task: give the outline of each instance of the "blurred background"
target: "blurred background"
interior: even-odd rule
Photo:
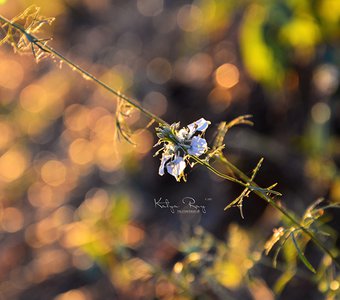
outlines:
[[[190,168],[187,183],[178,183],[171,175],[158,176],[159,157],[153,157],[156,140],[153,127],[143,129],[149,121],[135,110],[126,121],[133,130],[132,138],[136,146],[115,138],[115,111],[117,99],[67,67],[48,59],[36,64],[32,55],[19,56],[6,44],[0,47],[0,299],[88,300],[119,299],[302,299],[331,299],[339,289],[339,280],[331,279],[331,284],[314,278],[303,265],[298,264],[299,272],[289,272],[289,264],[273,270],[270,257],[260,256],[264,244],[282,217],[253,194],[244,203],[244,220],[236,208],[224,211],[224,207],[237,196],[242,188],[218,178],[202,167]],[[265,160],[256,181],[264,187],[279,182],[277,189],[284,194],[281,203],[299,215],[320,196],[332,202],[340,202],[340,92],[339,87],[340,43],[340,2],[336,0],[227,1],[209,0],[184,1],[156,0],[35,0],[0,0],[0,14],[11,19],[32,4],[39,6],[43,15],[56,18],[53,24],[38,36],[42,38],[53,36],[50,45],[114,88],[138,100],[147,108],[170,123],[177,122],[186,125],[202,117],[213,122],[206,135],[211,142],[219,123],[246,114],[253,114],[254,127],[239,126],[227,134],[225,155],[248,175],[262,156]],[[205,214],[175,214],[155,206],[154,199],[167,199],[175,205],[190,196],[207,209]],[[331,210],[327,220],[334,232],[338,231],[340,214]],[[307,252],[312,263],[320,264],[320,253],[312,247]]]

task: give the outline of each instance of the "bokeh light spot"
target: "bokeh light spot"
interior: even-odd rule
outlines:
[[[0,121],[0,133],[1,131],[0,138],[0,149],[3,149],[7,147],[12,141],[14,137],[14,131],[8,122],[3,121],[5,122]]]
[[[145,16],[149,17],[158,15],[163,12],[164,1],[162,0],[137,0],[137,8],[140,13]]]
[[[1,58],[0,71],[0,86],[4,88],[11,89],[16,89],[21,83],[24,77],[24,72],[22,67],[17,61],[9,59],[5,59]]]
[[[2,229],[8,232],[13,233],[19,231],[23,226],[24,222],[24,218],[22,213],[19,209],[12,207],[8,207],[3,210],[1,218],[1,225]]]
[[[95,123],[94,130],[93,128],[96,137],[103,141],[112,142],[113,142],[115,134],[115,120],[113,116],[109,115],[106,115],[102,117]]]
[[[80,131],[85,129],[87,125],[86,119],[87,119],[89,112],[88,108],[84,106],[78,104],[74,104],[74,105],[69,106],[66,110],[64,114],[64,122],[67,128],[74,131]]]
[[[42,86],[34,84],[32,84],[28,86],[21,92],[20,97],[20,103],[23,109],[24,109],[29,112],[36,113],[37,113],[45,109],[49,102],[46,91],[45,90]]]
[[[28,192],[28,197],[29,201],[32,205],[37,207],[42,206],[48,207],[50,203],[54,203],[54,196],[52,188],[50,186],[40,182],[35,182],[29,187]]]
[[[66,178],[67,171],[65,166],[62,162],[55,160],[50,160],[43,165],[41,169],[41,177],[43,181],[49,185],[54,187],[59,186],[65,182]]]
[[[125,227],[124,228],[123,235],[123,239],[125,243],[131,246],[134,246],[138,244],[143,240],[144,236],[144,231],[140,228],[134,225],[130,224]]]
[[[335,66],[327,64],[324,64],[317,68],[315,72],[314,71],[313,80],[315,85],[318,89],[321,92],[326,95],[329,95],[336,91],[339,85],[339,72],[337,68]]]
[[[72,261],[74,266],[79,269],[82,270],[87,270],[93,266],[93,260],[81,250],[75,250],[73,254]]]
[[[147,66],[147,76],[149,79],[151,81],[158,84],[163,84],[165,83],[171,78],[172,74],[172,69],[171,65],[167,59],[161,57],[157,57],[150,61],[148,65]]]
[[[325,103],[319,102],[314,105],[311,110],[311,114],[312,118],[315,122],[319,124],[323,124],[327,122],[330,118],[331,114],[331,111],[329,105]]]
[[[44,245],[52,243],[57,240],[59,236],[59,232],[57,229],[55,223],[54,225],[53,219],[47,218],[46,218],[35,225],[34,230],[35,228],[35,234],[40,243]]]
[[[104,212],[107,207],[109,203],[109,196],[107,192],[103,189],[91,189],[86,195],[87,199],[83,202],[84,207],[90,211],[96,214],[100,214]]]
[[[9,149],[0,159],[0,180],[4,181],[5,182],[10,182],[15,180],[22,176],[27,167],[28,163],[27,158],[24,152],[21,151],[16,149]]]
[[[168,102],[166,98],[162,93],[154,91],[151,91],[144,97],[143,102],[143,107],[148,110],[159,116],[164,115],[167,109],[168,103]]]
[[[182,272],[183,268],[184,267],[182,262],[176,262],[176,263],[173,268],[174,272],[178,274]]]
[[[62,240],[62,245],[68,248],[78,247],[88,243],[93,242],[96,240],[97,236],[92,232],[90,227],[86,224],[82,222],[76,222],[78,223],[73,223],[67,226],[65,230],[65,233]]]
[[[69,149],[69,155],[72,161],[77,164],[81,165],[85,165],[90,163],[93,159],[94,155],[94,151],[93,146],[88,140],[81,138],[77,138],[79,139],[74,140],[70,146]]]
[[[198,6],[194,5],[190,5],[188,4],[183,6],[182,6],[178,12],[177,17],[177,23],[180,28],[184,31],[188,32],[192,32],[197,30],[201,27],[203,18],[203,15],[201,10]]]
[[[187,76],[193,81],[202,81],[207,79],[210,75],[212,71],[213,67],[213,63],[211,58],[208,54],[202,53],[198,53],[191,58],[189,62],[187,72]]]
[[[223,111],[229,107],[231,103],[231,92],[224,88],[217,87],[212,90],[208,96],[208,100],[211,108],[213,112],[218,113],[222,112]]]
[[[235,65],[227,63],[222,65],[216,70],[215,77],[217,83],[222,87],[227,88],[231,88],[236,85],[239,81],[239,71],[237,67]]]
[[[96,162],[101,169],[105,171],[111,171],[115,170],[120,166],[121,160],[116,151],[112,142],[105,142],[107,143],[103,143],[96,148],[96,151],[95,156]]]
[[[152,148],[154,143],[153,136],[148,130],[137,130],[133,135],[133,139],[137,146],[135,149],[137,153],[141,154],[145,154],[149,152]]]
[[[338,280],[335,280],[331,281],[330,285],[330,289],[334,291],[337,291],[339,289],[340,285],[339,281]]]

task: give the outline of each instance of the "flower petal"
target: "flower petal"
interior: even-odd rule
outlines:
[[[199,156],[205,153],[208,149],[207,143],[205,139],[200,137],[194,136],[191,141],[191,145],[189,149],[188,150],[188,154],[193,155],[198,157]]]
[[[191,138],[196,132],[197,131],[201,132],[205,132],[205,131],[211,123],[211,122],[204,119],[205,118],[200,118],[200,119],[188,125],[187,128],[189,129],[188,136],[187,138]]]
[[[185,128],[180,129],[177,133],[176,135],[179,140],[179,141],[183,141],[190,138],[191,137],[190,132],[190,131],[187,127],[183,127]]]
[[[179,181],[181,177],[186,166],[186,164],[183,158],[179,156],[177,156],[173,161],[169,162],[166,166],[167,168],[167,172],[176,178],[177,181]]]
[[[159,169],[159,175],[162,176],[164,175],[165,164],[172,158],[173,154],[167,154],[163,152],[162,158],[161,159],[161,163]]]
[[[164,174],[165,165],[175,154],[176,146],[170,142],[163,147],[163,151],[162,155],[161,162],[159,169],[159,175],[163,176]]]

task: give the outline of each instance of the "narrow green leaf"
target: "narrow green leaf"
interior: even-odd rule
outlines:
[[[316,273],[316,271],[309,261],[307,259],[301,250],[296,240],[293,232],[291,232],[290,235],[292,239],[294,245],[297,251],[298,255],[300,259],[308,269],[314,273]]]
[[[278,256],[282,248],[283,248],[289,237],[289,234],[287,234],[283,237],[285,238],[280,242],[280,244],[277,248],[273,257],[273,267],[276,268],[277,266],[277,262]]]

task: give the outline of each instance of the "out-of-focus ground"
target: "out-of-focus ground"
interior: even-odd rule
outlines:
[[[153,127],[143,130],[149,120],[134,111],[127,122],[135,131],[132,137],[136,146],[115,138],[115,97],[70,69],[46,59],[37,65],[32,55],[19,56],[6,45],[0,47],[0,299],[88,300],[119,299],[274,299],[274,289],[281,292],[276,299],[324,299],[325,286],[314,281],[306,268],[300,265],[302,275],[278,283],[282,270],[271,269],[270,258],[260,259],[261,247],[279,221],[281,216],[253,194],[243,205],[245,219],[241,219],[238,209],[222,210],[241,191],[240,187],[220,179],[198,166],[189,171],[187,183],[177,183],[171,175],[158,176],[159,157],[153,157],[156,140]],[[0,14],[11,19],[33,3],[41,7],[41,14],[57,18],[50,29],[39,35],[43,38],[53,36],[50,45],[116,89],[137,99],[147,108],[170,123],[179,121],[184,125],[203,117],[213,122],[206,135],[210,142],[219,123],[244,114],[252,114],[255,125],[251,127],[241,126],[231,130],[226,139],[226,156],[249,175],[261,157],[266,158],[257,178],[258,183],[266,187],[278,181],[278,190],[283,193],[281,202],[298,215],[311,203],[321,196],[332,202],[340,202],[340,104],[339,100],[340,28],[340,4],[337,0],[299,1],[256,1],[78,0],[35,1],[21,0],[0,0]],[[175,214],[155,206],[154,199],[166,199],[178,204],[185,197],[191,197],[206,208],[206,214]],[[336,233],[339,228],[339,214],[331,210],[328,221]],[[313,247],[308,255],[313,263],[319,264],[320,253]],[[334,280],[330,289],[336,291],[339,287]],[[251,255],[260,263],[255,267]]]

